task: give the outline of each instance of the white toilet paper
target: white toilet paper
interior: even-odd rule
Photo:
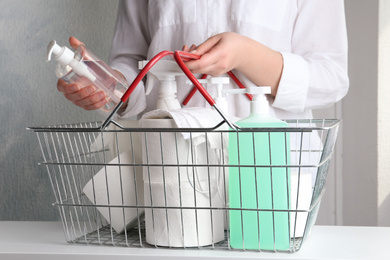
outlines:
[[[166,110],[160,109],[148,112],[149,113],[144,114],[140,121],[142,121],[145,119],[173,119],[172,124],[168,127],[175,128],[213,128],[221,122],[222,118],[216,110],[206,108],[198,107],[189,107],[176,110]],[[228,135],[210,131],[206,133],[204,132],[191,132],[193,133],[185,132],[182,133],[185,139],[191,138],[194,145],[205,142],[206,136],[207,133],[207,141],[212,149],[216,149],[227,146],[228,140]],[[228,129],[226,124],[220,127],[219,129],[224,130]],[[238,118],[233,118],[236,120]]]
[[[109,132],[104,134],[111,134],[111,141],[108,146],[114,157],[118,156],[119,154],[129,150],[133,150],[134,152],[133,156],[136,163],[142,163],[141,143],[139,139],[139,135],[137,132],[127,131],[120,131],[118,132]],[[117,120],[118,123],[124,127],[129,128],[139,128],[139,120]],[[111,124],[107,130],[122,130],[113,124]]]
[[[226,195],[224,187],[223,169],[220,165],[220,151],[210,148],[210,144],[202,134],[196,134],[196,140],[186,137],[180,132],[145,132],[140,135],[143,154],[143,170],[145,206],[151,206],[145,209],[146,242],[153,245],[175,247],[185,247],[204,246],[219,242],[224,239],[224,227],[227,215],[223,209],[211,210],[210,207],[220,208],[225,207],[225,199]],[[144,128],[168,128],[177,129],[177,125],[174,119],[142,118],[139,125]],[[182,209],[187,207],[197,207],[197,209]],[[178,207],[174,209],[168,209],[164,207]]]
[[[140,163],[142,162],[141,144],[140,142],[138,133],[129,131],[123,131],[118,127],[114,124],[110,124],[107,128],[108,131],[99,133],[94,140],[87,140],[93,142],[89,148],[91,152],[97,152],[105,150],[105,154],[103,159],[102,155],[102,163],[104,158],[108,161],[109,161],[118,156],[122,153],[129,150],[133,150],[132,158],[133,156],[135,162]],[[139,128],[139,120],[116,120],[120,125],[127,128]]]
[[[224,239],[224,225],[226,217],[226,212],[221,209],[216,209],[212,210],[209,208],[220,208],[225,206],[218,189],[208,190],[209,185],[205,180],[201,184],[204,190],[197,186],[195,192],[193,186],[189,182],[173,183],[151,183],[145,182],[144,193],[145,191],[145,206],[151,206],[145,210],[146,242],[153,245],[175,247],[189,247],[204,246],[219,242]],[[218,182],[221,184],[219,189],[223,189],[223,182]],[[177,207],[167,209],[164,207]],[[189,206],[192,209],[184,209]],[[212,184],[209,186],[216,186]]]
[[[307,212],[291,212],[290,217],[290,237],[302,237],[304,233],[308,216],[308,210],[309,212],[312,196],[312,173],[310,172],[301,171],[298,175],[298,171],[291,171],[291,194],[290,192],[291,200],[291,210],[301,210]],[[298,187],[298,180],[299,182],[299,190]]]
[[[104,167],[87,183],[83,189],[84,193],[93,204],[104,206],[113,206],[111,207],[97,207],[97,208],[103,216],[111,225],[116,232],[120,233],[137,223],[137,216],[142,213],[142,210],[134,207],[137,206],[143,205],[143,196],[139,196],[136,194],[143,194],[142,167],[126,166],[122,164],[133,164],[132,153],[131,151],[127,151],[114,159]],[[127,208],[122,206],[130,206],[134,208]]]
[[[201,143],[194,143],[189,139],[184,139],[183,135],[179,132],[147,132],[139,134],[142,144],[143,163],[149,165],[143,169],[143,176],[144,180],[152,183],[157,182],[161,182],[196,181],[202,181],[214,178],[220,173],[222,167],[218,167],[221,163],[221,159],[219,150],[210,148],[209,144],[205,142]],[[139,121],[142,128],[171,128],[175,131],[176,127],[174,119],[143,119]]]

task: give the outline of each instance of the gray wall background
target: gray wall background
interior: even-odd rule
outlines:
[[[39,146],[35,134],[31,131],[26,130],[26,126],[37,126],[64,123],[72,123],[94,121],[100,117],[96,112],[89,113],[72,105],[57,91],[56,86],[57,79],[54,73],[55,62],[45,63],[46,46],[54,38],[59,44],[69,46],[68,37],[72,35],[77,37],[85,43],[97,56],[106,61],[108,57],[116,16],[118,1],[90,0],[0,0],[0,6],[0,128],[0,220],[50,220],[57,219],[57,212],[51,205],[54,199],[44,166],[38,166],[37,162],[42,160]]]

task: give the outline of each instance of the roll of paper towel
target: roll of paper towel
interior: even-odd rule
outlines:
[[[147,243],[158,246],[177,247],[189,247],[204,246],[219,242],[224,239],[224,226],[226,215],[225,211],[221,209],[209,209],[225,207],[224,201],[220,196],[218,189],[201,191],[195,190],[192,184],[188,182],[174,183],[152,183],[144,182],[145,202],[145,215],[146,237]],[[208,181],[202,181],[202,187],[209,187]],[[223,182],[221,182],[219,189],[223,189]],[[174,207],[168,209],[165,207]]]
[[[220,208],[225,207],[225,192],[224,181],[220,159],[220,152],[211,148],[202,134],[185,138],[181,132],[175,132],[177,125],[173,119],[148,119],[142,118],[139,125],[144,128],[172,128],[173,132],[146,132],[141,134],[144,167],[143,171],[144,189],[146,241],[151,245],[174,247],[187,247],[204,246],[219,242],[224,239],[224,227],[226,219],[226,212]],[[219,208],[212,211],[211,207]],[[172,209],[167,207],[177,207]]]
[[[102,161],[106,160],[109,161],[118,156],[122,153],[129,150],[133,150],[132,158],[133,156],[135,162],[140,163],[142,162],[141,144],[139,138],[138,132],[124,131],[120,128],[114,124],[110,124],[106,130],[108,131],[99,133],[93,141],[90,147],[90,151],[93,153],[94,152],[104,151],[104,156],[99,157]],[[116,120],[120,125],[126,128],[139,128],[139,120]]]
[[[133,163],[133,156],[131,151],[126,151],[111,161],[104,167],[87,183],[83,189],[84,193],[93,204],[103,206],[105,207],[96,207],[116,232],[120,233],[129,228],[133,225],[137,224],[138,217],[136,217],[144,211],[135,207],[143,206],[143,197],[138,195],[143,193],[142,167],[136,166],[131,166]]]
[[[291,210],[300,210],[306,212],[291,212],[290,217],[290,237],[302,237],[304,233],[306,225],[312,197],[312,172],[308,172],[302,171],[299,173],[296,171],[291,171]]]
[[[178,132],[174,132],[176,125],[173,119],[141,119],[140,126],[144,128],[172,128],[173,132],[145,132],[140,134],[140,138],[142,143],[143,163],[149,165],[143,169],[144,180],[152,183],[157,182],[163,182],[194,181],[203,181],[216,176],[222,168],[218,166],[221,160],[219,151],[215,149],[211,149],[208,143],[204,142],[200,143],[183,137],[182,133]],[[202,138],[198,134],[198,138]]]

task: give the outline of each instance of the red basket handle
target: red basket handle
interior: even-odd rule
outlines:
[[[100,129],[103,129],[107,127],[124,102],[126,102],[134,90],[138,85],[142,79],[146,76],[147,72],[162,58],[168,56],[173,56],[178,65],[184,73],[191,81],[211,106],[215,108],[230,127],[235,128],[239,127],[231,123],[223,113],[216,105],[216,103],[214,100],[206,90],[199,82],[197,79],[191,72],[184,63],[184,61],[188,61],[194,59],[199,59],[201,56],[182,51],[174,51],[176,52],[168,51],[162,51],[152,58],[145,66],[140,72],[123,95],[120,102],[117,105],[106,120],[105,120]]]

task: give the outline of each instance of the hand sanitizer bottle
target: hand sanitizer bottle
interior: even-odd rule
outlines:
[[[104,111],[109,111],[117,104],[124,93],[127,89],[128,85],[124,78],[96,56],[82,45],[74,52],[65,46],[61,47],[54,40],[49,43],[47,50],[47,61],[51,60],[52,55],[56,61],[57,59],[56,76],[68,83],[75,83],[82,87],[93,85],[105,92],[107,100],[106,105],[101,109]]]
[[[288,132],[255,132],[245,128],[276,128],[287,127],[287,123],[272,117],[268,113],[268,102],[264,94],[270,93],[270,87],[256,87],[248,89],[248,93],[253,95],[253,99],[250,104],[250,116],[235,123],[243,129],[229,133],[229,187],[229,207],[243,210],[230,210],[230,243],[233,248],[261,250],[288,250],[290,246],[289,221],[288,212],[289,206],[290,172],[288,167],[290,159],[289,138]]]

